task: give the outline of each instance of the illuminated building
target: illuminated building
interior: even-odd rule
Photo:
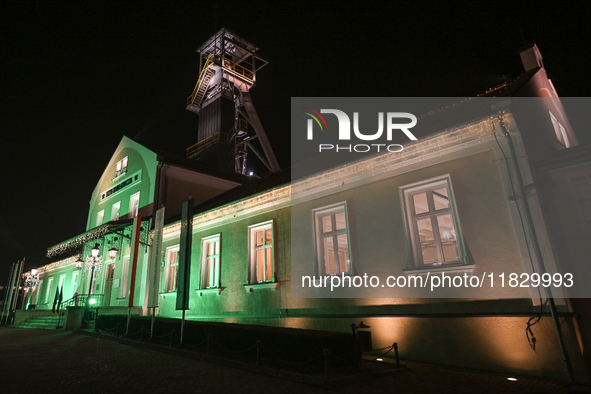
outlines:
[[[372,297],[371,289],[359,298],[294,298],[294,282],[302,276],[351,275],[378,270],[377,261],[388,260],[393,274],[401,276],[447,273],[477,275],[503,271],[521,274],[538,272],[531,234],[535,229],[546,267],[582,260],[591,253],[584,222],[579,223],[577,207],[565,194],[571,174],[590,170],[589,146],[580,146],[556,92],[547,77],[536,45],[521,52],[525,73],[512,82],[487,91],[482,96],[497,98],[493,106],[480,106],[477,98],[430,114],[416,142],[405,143],[403,152],[380,154],[329,169],[290,182],[288,174],[280,173],[255,181],[245,179],[242,147],[222,144],[238,138],[215,132],[200,135],[198,145],[189,155],[200,154],[204,161],[208,156],[233,155],[235,175],[218,162],[214,173],[192,162],[168,159],[128,138],[122,140],[92,195],[86,233],[48,249],[48,257],[74,253],[39,269],[41,282],[36,295],[37,309],[50,309],[56,285],[63,285],[66,299],[90,286],[92,292],[104,295],[102,311],[127,305],[130,284],[129,267],[131,219],[140,212],[145,217],[153,217],[157,207],[166,207],[161,256],[149,262],[148,219],[141,240],[133,312],[147,314],[148,267],[153,263],[160,271],[158,316],[179,318],[182,312],[176,309],[178,262],[181,227],[180,207],[190,194],[196,199],[192,226],[192,251],[188,319],[345,331],[359,319],[371,326],[374,347],[379,348],[398,341],[402,358],[483,369],[565,379],[561,352],[548,310],[532,329],[537,344],[534,352],[525,332],[539,312],[544,296],[534,289],[523,289],[517,299],[501,288],[492,293],[470,288],[470,299],[437,299],[421,297],[411,288],[401,297]],[[239,113],[239,104],[228,103],[238,92],[224,89],[222,81],[242,84],[245,72],[235,58],[227,67],[221,63],[205,78],[214,55],[201,48],[208,59],[188,106],[220,105],[206,115],[212,123],[225,121],[224,114],[238,114],[228,125],[238,135],[238,118],[253,120],[252,112]],[[586,381],[581,344],[591,339],[586,331],[579,331],[570,303],[559,297],[556,301],[566,353],[577,381]],[[120,251],[114,259],[105,259],[94,285],[74,267],[77,257],[85,258],[97,241],[104,257],[113,246]],[[533,109],[535,121],[530,124],[510,98],[540,97]],[[202,78],[212,81],[229,66],[235,71],[230,77],[220,76],[216,85],[201,89]],[[229,50],[223,32],[207,42]],[[524,198],[531,212],[531,225],[523,215]],[[271,155],[266,155],[270,171],[276,170]]]

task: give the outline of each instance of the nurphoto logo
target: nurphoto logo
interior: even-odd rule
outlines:
[[[375,141],[381,138],[385,128],[387,141],[392,141],[393,136],[395,131],[400,131],[404,133],[409,140],[416,141],[417,139],[409,129],[413,127],[417,124],[417,119],[415,115],[405,112],[378,112],[378,130],[372,134],[361,133],[359,126],[359,112],[353,112],[353,139],[357,139],[363,141]],[[321,132],[330,132],[325,117],[321,114],[330,114],[335,115],[338,122],[338,141],[352,141],[351,124],[350,117],[343,111],[336,109],[320,109],[319,112],[311,108],[302,107],[307,111],[303,113],[310,117],[307,121],[307,140],[313,140],[315,124],[317,125]],[[318,145],[319,152],[328,151],[365,152],[386,150],[390,152],[402,152],[403,146],[399,144],[387,144],[383,143],[363,144],[330,144],[322,143]],[[406,123],[400,123],[401,120],[406,120]]]

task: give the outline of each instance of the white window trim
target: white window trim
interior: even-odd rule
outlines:
[[[96,226],[97,227],[103,224],[104,222],[104,213],[105,213],[104,209],[97,213]]]
[[[343,273],[346,275],[352,275],[353,271],[353,267],[351,249],[351,240],[349,230],[348,210],[346,201],[341,202],[314,209],[312,211],[315,261],[315,271],[318,276],[327,276],[323,253],[323,233],[321,229],[322,224],[320,218],[328,216],[334,217],[334,214],[343,211],[345,215],[345,221],[346,225],[345,229],[337,230],[335,221],[332,220],[333,231],[329,232],[332,234],[334,244],[337,245],[339,240],[334,240],[338,235],[346,234],[347,236],[349,263],[349,270],[344,272],[339,271],[336,275],[340,275]],[[333,253],[338,256],[338,245]]]
[[[127,171],[129,160],[128,156],[126,156],[120,160],[116,163],[116,167],[115,176],[112,181],[114,181],[123,175],[127,173]],[[122,165],[125,164],[125,166]]]
[[[271,283],[277,283],[277,278],[275,264],[276,257],[275,259],[276,250],[275,227],[274,220],[270,220],[265,222],[260,223],[248,227],[248,271],[247,286],[260,286]],[[272,231],[272,239],[271,243],[272,253],[272,267],[273,271],[271,280],[260,282],[256,281],[257,276],[255,260],[254,258],[255,254],[254,244],[255,240],[253,234],[258,230],[265,230],[270,228]],[[266,259],[266,253],[263,254]]]
[[[199,289],[202,290],[217,289],[221,287],[221,256],[222,252],[221,245],[221,233],[202,238],[201,243],[201,259],[200,280]],[[207,251],[206,245],[213,241],[217,242],[219,245],[219,251],[217,255],[215,253],[211,256],[217,257],[217,266],[215,267],[214,280],[214,286],[205,287],[206,278],[204,277],[207,265]]]
[[[562,147],[566,148],[570,148],[572,145],[564,127],[556,118],[551,111],[548,111],[553,128],[555,133],[555,137]],[[561,139],[562,136],[562,141]]]
[[[170,269],[171,265],[170,258],[171,254],[175,252],[180,253],[180,244],[179,244],[166,248],[165,259],[165,273],[164,278],[165,276],[164,288],[163,293],[176,293],[178,288],[178,283],[176,283],[176,287],[173,291],[168,288],[168,284],[170,279]],[[174,263],[177,267],[177,276],[178,274],[178,266],[179,262]]]
[[[474,265],[468,265],[466,253],[459,219],[450,174],[437,177],[403,186],[399,188],[403,211],[406,234],[407,238],[408,264],[405,271],[411,271],[416,272],[420,271],[431,272],[444,271],[449,270],[449,267],[462,266],[472,269]],[[436,216],[447,213],[451,213],[454,227],[456,232],[456,236],[459,259],[460,260],[439,265],[423,265],[420,250],[420,242],[417,235],[417,230],[413,222],[412,196],[419,194],[423,191],[432,190],[442,186],[446,186],[449,200],[449,207],[435,212],[427,214],[427,216]],[[433,224],[435,242],[440,242],[440,238],[436,236],[439,230]],[[437,253],[440,253],[440,247],[437,247]]]
[[[115,203],[112,205],[111,220],[117,220],[120,218],[121,208],[121,201],[117,201],[119,202]]]
[[[52,277],[51,276],[48,280],[46,289],[45,290],[45,296],[44,303],[48,305],[51,297],[51,289],[53,282],[54,278]]]
[[[74,271],[72,276],[71,285],[71,290],[70,292],[72,298],[76,292],[77,288],[77,283],[79,275],[79,271]]]
[[[57,289],[62,289],[61,291],[63,292],[63,287],[65,282],[66,276],[66,274],[61,274],[59,278],[58,287]]]
[[[130,257],[131,256],[127,255],[123,257],[122,262],[121,280],[120,285],[120,295],[119,299],[124,299],[127,297],[129,276],[130,262]]]
[[[137,192],[130,197],[130,202],[129,206],[130,212],[131,213],[133,217],[137,217],[139,213],[140,203],[140,192]],[[137,198],[137,205],[135,208],[135,212],[132,210],[134,209],[133,205],[133,201],[136,200]]]

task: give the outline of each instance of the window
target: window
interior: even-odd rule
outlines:
[[[137,193],[131,196],[130,201],[130,213],[134,216],[132,217],[137,217],[139,213],[140,199],[140,192]]]
[[[101,210],[97,215],[96,226],[99,226],[103,224],[104,216],[104,210]]]
[[[566,148],[569,148],[571,145],[567,135],[566,132],[565,128],[563,126],[549,110],[549,112],[550,118],[557,138],[560,143]]]
[[[59,281],[58,287],[57,289],[62,292],[63,292],[63,286],[65,282],[66,276],[65,274],[64,274],[60,276]]]
[[[50,302],[51,293],[53,280],[53,277],[50,277],[48,281],[45,293],[45,297],[44,301],[46,304]]]
[[[120,215],[120,208],[121,204],[122,203],[118,202],[114,204],[113,204],[111,216],[111,220],[118,220]]]
[[[38,285],[35,289],[34,287],[31,295],[31,299],[30,303],[32,304],[36,304],[38,301],[41,302],[41,290],[43,286],[43,280],[40,280]]]
[[[220,284],[219,282],[220,262],[220,234],[208,237],[202,239],[201,252],[201,282],[200,289],[214,288],[218,288]]]
[[[125,256],[123,260],[123,264],[121,276],[121,280],[120,289],[121,289],[120,298],[126,298],[127,296],[128,275],[129,269],[129,260],[130,260],[129,256]]]
[[[178,275],[179,251],[179,245],[175,246],[167,249],[166,260],[166,278],[165,291],[168,292],[177,291]]]
[[[126,156],[121,160],[116,163],[116,172],[115,177],[121,176],[127,172],[128,156]]]
[[[437,267],[442,265],[463,263],[461,253],[461,240],[458,221],[449,177],[447,177],[408,186],[401,189],[403,197],[411,264],[415,268]]]
[[[274,267],[274,260],[273,247],[274,243],[273,222],[272,221],[249,227],[249,283],[275,282]]]
[[[73,273],[71,287],[70,286],[71,290],[70,292],[72,298],[77,290],[77,282],[79,273],[80,272],[76,271]]]
[[[317,271],[318,275],[332,275],[344,273],[346,274],[351,273],[352,269],[347,216],[346,202],[343,202],[329,206],[317,209],[313,211]]]

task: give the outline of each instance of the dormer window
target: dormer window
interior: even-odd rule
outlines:
[[[126,156],[121,160],[116,163],[116,172],[115,177],[118,177],[126,173],[127,172],[128,156]]]
[[[555,133],[556,137],[560,144],[566,148],[569,148],[571,145],[568,136],[564,127],[550,111],[549,112],[550,117]]]

